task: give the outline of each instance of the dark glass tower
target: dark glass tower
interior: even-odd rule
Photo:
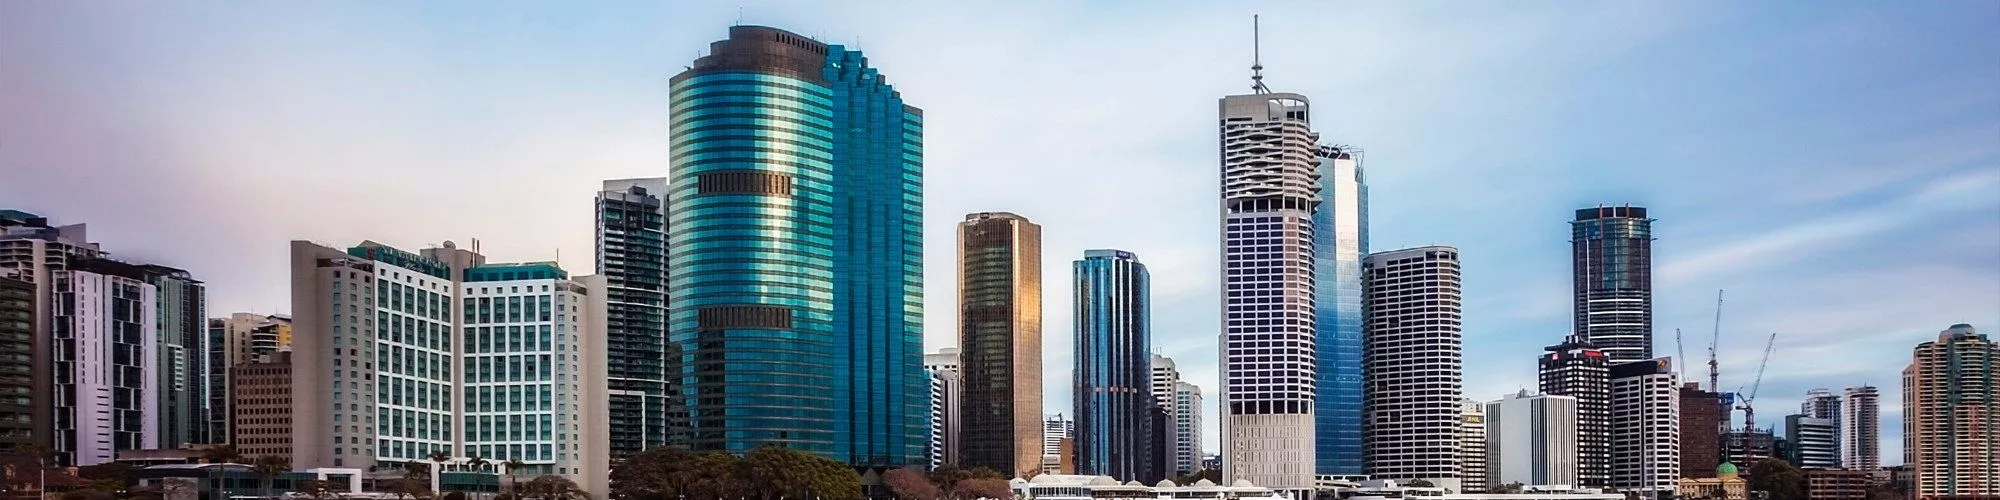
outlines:
[[[1075,300],[1074,389],[1076,428],[1075,460],[1078,474],[1110,476],[1122,480],[1157,481],[1164,471],[1155,469],[1151,444],[1156,437],[1154,411],[1159,407],[1152,393],[1149,290],[1150,274],[1131,252],[1115,250],[1087,250],[1084,258],[1073,263]]]
[[[1643,361],[1652,358],[1652,329],[1651,222],[1644,207],[1622,206],[1602,206],[1577,210],[1572,225],[1574,288],[1574,332],[1584,340],[1597,346],[1615,362]]]
[[[689,410],[689,448],[741,452],[771,442],[860,466],[922,465],[927,440],[928,384],[922,365],[922,118],[858,52],[765,26],[732,26],[727,40],[712,43],[710,53],[670,80],[671,172],[668,191],[668,329],[671,343],[679,347],[679,389]]]
[[[960,371],[962,381],[960,467],[987,467],[1016,477],[1041,468],[1043,426],[1041,323],[1041,228],[1024,217],[1002,211],[969,214],[958,226]]]
[[[1538,364],[1539,387],[1544,394],[1575,397],[1577,401],[1578,456],[1576,460],[1579,481],[1583,486],[1600,487],[1610,485],[1610,362],[1607,355],[1593,345],[1571,336],[1563,344],[1547,347]]]
[[[670,430],[669,384],[667,378],[665,203],[661,200],[667,189],[667,178],[607,180],[596,198],[596,250],[597,272],[606,278],[606,335],[610,453],[614,460],[667,443]]]
[[[1320,164],[1320,188],[1323,201],[1314,216],[1313,251],[1317,337],[1318,384],[1315,405],[1315,473],[1322,475],[1355,475],[1364,473],[1363,428],[1355,423],[1363,420],[1364,388],[1363,261],[1368,252],[1367,186],[1362,165],[1362,150],[1348,146],[1322,146]]]

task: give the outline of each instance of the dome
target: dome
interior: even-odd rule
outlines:
[[[1089,483],[1090,486],[1118,486],[1119,484],[1115,479],[1108,476],[1098,476]]]
[[[1021,485],[1030,484],[1027,480],[1017,477],[1010,480],[1009,483],[1011,485]]]
[[[1252,483],[1246,479],[1238,479],[1232,483],[1231,487],[1244,488],[1252,488],[1256,486]]]
[[[1217,484],[1208,479],[1204,478],[1196,482],[1193,486],[1198,487],[1213,487]]]
[[[1057,482],[1055,475],[1043,474],[1035,477],[1028,482],[1032,484],[1053,484]]]
[[[1135,480],[1130,480],[1123,485],[1128,486],[1135,486],[1144,487],[1143,483],[1141,483]]]
[[[1733,477],[1738,475],[1738,468],[1733,463],[1725,462],[1718,466],[1717,470],[1720,477]]]

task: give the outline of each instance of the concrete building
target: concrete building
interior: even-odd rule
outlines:
[[[1935,340],[1921,343],[1913,349],[1912,361],[1903,371],[1903,435],[1904,459],[1912,474],[1911,500],[2000,497],[2000,391],[1996,391],[1996,380],[2000,380],[2000,346],[1968,324],[1956,324],[1941,332]]]
[[[23,301],[32,307],[26,319],[9,322],[12,330],[26,329],[25,346],[17,344],[14,348],[32,353],[26,363],[29,367],[26,411],[32,444],[54,451],[54,345],[51,338],[55,292],[54,273],[67,267],[71,261],[100,257],[102,253],[97,244],[88,242],[86,227],[82,224],[50,226],[47,219],[39,215],[0,208],[0,273],[15,281],[15,295],[23,284],[31,288],[25,300],[17,298],[13,301],[17,318]],[[16,417],[21,416],[19,399],[15,399]],[[19,392],[21,381],[16,379],[14,391]]]
[[[39,308],[35,284],[24,279],[27,273],[17,269],[0,269],[0,394],[9,395],[0,399],[0,448],[16,448],[47,445],[45,429],[37,429],[48,424],[48,395],[38,390],[47,387],[47,353],[35,349],[36,313]]]
[[[233,368],[290,347],[293,329],[291,317],[286,315],[267,315],[252,313],[233,313],[228,316],[207,319],[205,348],[208,367],[207,418],[207,433],[211,441],[221,444],[233,444],[237,442],[231,429],[235,427],[234,395],[228,389],[234,386]]]
[[[1804,488],[1807,500],[1869,500],[1871,491],[1878,482],[1867,470],[1828,468],[1826,469],[1811,469],[1803,471],[1805,481]]]
[[[1362,163],[1363,150],[1349,146],[1321,146],[1319,208],[1314,213],[1313,250],[1316,323],[1319,327],[1317,362],[1317,393],[1315,403],[1315,447],[1316,473],[1321,476],[1352,476],[1364,472],[1361,427],[1352,424],[1362,419],[1364,322],[1362,310],[1362,259],[1369,254],[1367,208],[1368,188]]]
[[[1722,434],[1721,438],[1724,460],[1733,463],[1754,464],[1765,459],[1772,458],[1784,459],[1786,455],[1779,448],[1780,439],[1768,430],[1760,429],[1746,432],[1740,428]]]
[[[958,442],[960,429],[959,412],[962,397],[959,377],[956,371],[941,369],[929,371],[931,382],[931,394],[930,439],[927,455],[929,467],[933,469],[943,465],[957,465]]]
[[[604,279],[594,276],[573,277],[551,263],[489,264],[481,254],[451,244],[412,253],[370,241],[342,250],[297,240],[291,245],[294,324],[291,435],[294,467],[390,468],[437,453],[521,460],[520,474],[565,475],[595,496],[608,493],[608,418],[604,334]]]
[[[1578,483],[1578,401],[1576,397],[1551,395],[1530,395],[1525,390],[1485,404],[1486,440],[1486,485],[1493,486],[1515,483],[1526,485],[1573,485]]]
[[[1723,461],[1721,450],[1721,436],[1729,422],[1727,416],[1730,412],[1724,407],[1719,394],[1702,390],[1698,382],[1686,382],[1680,389],[1681,478],[1712,478]]]
[[[1073,262],[1074,318],[1074,405],[1077,473],[1156,482],[1165,471],[1154,469],[1153,455],[1168,443],[1155,441],[1163,429],[1155,429],[1152,409],[1163,407],[1155,389],[1179,379],[1171,360],[1151,353],[1150,314],[1150,274],[1133,253],[1115,250],[1087,250],[1083,259]]]
[[[155,351],[158,357],[155,363],[158,397],[156,440],[145,448],[174,449],[194,444],[211,442],[206,405],[210,392],[207,353],[204,346],[206,315],[206,284],[193,278],[189,271],[158,265],[141,265],[140,269],[156,290]]]
[[[1718,471],[1707,478],[1687,478],[1679,480],[1676,487],[1676,492],[1680,498],[1723,500],[1749,500],[1748,483],[1739,476],[1738,467],[1731,463],[1725,462],[1717,466]]]
[[[1488,488],[1487,479],[1488,473],[1487,442],[1484,404],[1473,399],[1462,399],[1461,403],[1460,458],[1462,473],[1459,492],[1464,493],[1486,492]]]
[[[1218,103],[1221,150],[1222,300],[1220,402],[1224,483],[1245,480],[1279,490],[1301,492],[1315,488],[1318,446],[1349,446],[1341,436],[1316,437],[1319,340],[1314,233],[1323,196],[1320,177],[1326,153],[1311,126],[1310,103],[1304,95],[1270,92],[1259,82],[1255,93],[1222,97]],[[1358,438],[1350,444],[1359,450]]]
[[[595,242],[596,272],[606,280],[606,349],[610,415],[609,450],[614,460],[666,444],[677,426],[684,425],[686,414],[673,403],[679,397],[667,374],[680,372],[668,365],[680,358],[670,354],[667,332],[667,301],[666,206],[664,200],[670,180],[663,178],[605,180],[595,197]]]
[[[1022,216],[1004,212],[970,213],[958,227],[959,273],[958,296],[961,376],[964,383],[964,409],[962,417],[961,464],[966,467],[988,467],[1014,476],[1040,468],[1041,410],[1043,406],[1042,379],[1042,329],[1041,228]],[[1144,385],[1143,360],[1136,369]]]
[[[1366,336],[1364,344],[1365,389],[1363,428],[1366,472],[1372,479],[1425,480],[1449,490],[1461,490],[1460,435],[1463,427],[1462,400],[1461,276],[1457,249],[1442,245],[1372,253],[1363,261],[1363,299]]]
[[[1843,397],[1824,388],[1816,388],[1808,391],[1807,395],[1801,402],[1800,414],[1806,417],[1824,419],[1832,421],[1834,436],[1834,459],[1838,462],[1844,462],[1845,453],[1843,443],[1846,430],[1842,423],[1844,416],[1841,404]]]
[[[1844,392],[1840,410],[1841,419],[1837,420],[1839,456],[1840,465],[1845,468],[1863,470],[1881,469],[1879,391],[1873,386],[1848,387]]]
[[[1629,205],[1601,206],[1576,210],[1572,228],[1574,330],[1580,339],[1596,346],[1614,362],[1637,362],[1652,358],[1652,337],[1651,222],[1646,209]]]
[[[924,369],[928,371],[960,371],[960,356],[958,348],[942,348],[937,351],[926,354],[924,360]]]
[[[1661,493],[1672,494],[1680,478],[1679,415],[1679,383],[1670,358],[1658,358],[1653,360],[1615,364],[1608,369],[1611,383],[1610,439],[1612,487],[1621,491],[1636,492],[1646,498],[1658,498]]]
[[[928,438],[929,384],[923,368],[923,117],[859,51],[765,26],[738,25],[668,82],[669,184],[667,189],[668,335],[684,364],[677,384],[690,418],[686,447],[694,451],[741,453],[772,442],[873,471],[924,464]],[[989,396],[975,344],[961,344],[968,356],[963,376],[967,403],[976,409]],[[964,459],[978,459],[982,409],[965,411]],[[1030,446],[1042,404],[1036,396],[1018,420]],[[1040,378],[1018,380],[1039,390]],[[1038,458],[1031,448],[1021,459]],[[1039,366],[1022,374],[1039,375]]]
[[[1790,445],[1785,459],[1794,466],[1803,469],[1821,469],[1838,467],[1839,463],[1835,457],[1833,421],[1829,419],[1816,418],[1796,414],[1786,416],[1784,422],[1785,441]]]
[[[1433,486],[1410,486],[1406,483],[1393,480],[1364,480],[1356,482],[1356,487],[1339,489],[1338,493],[1346,500],[1576,500],[1618,500],[1626,497],[1622,495],[1568,485],[1524,485],[1519,493],[1454,493],[1448,488]]]
[[[1175,475],[1189,475],[1200,471],[1203,452],[1203,398],[1199,386],[1184,381],[1176,384],[1175,397],[1176,401],[1174,423],[1176,430],[1175,446],[1176,450],[1174,471]]]
[[[1042,453],[1042,473],[1074,474],[1076,470],[1075,457],[1075,437],[1076,421],[1060,413],[1046,416],[1043,426]]]
[[[1546,348],[1547,353],[1540,358],[1538,370],[1540,389],[1544,394],[1577,398],[1577,484],[1590,487],[1608,487],[1610,483],[1610,395],[1609,357],[1593,345],[1571,336],[1564,343]]]
[[[297,395],[292,389],[292,352],[287,349],[276,352],[259,355],[257,359],[231,367],[229,379],[233,385],[227,388],[232,400],[230,407],[232,424],[228,432],[235,439],[232,443],[238,451],[246,456],[274,455],[292,458],[292,402]]]

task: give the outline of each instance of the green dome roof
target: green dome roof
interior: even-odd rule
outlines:
[[[1738,474],[1738,468],[1733,463],[1725,462],[1718,466],[1718,475],[1734,475]]]

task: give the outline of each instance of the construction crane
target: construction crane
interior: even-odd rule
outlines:
[[[1723,299],[1723,290],[1719,289],[1717,295],[1714,324],[1712,333],[1712,337],[1708,352],[1709,356],[1708,362],[1709,374],[1709,391],[1721,394],[1719,387],[1719,366],[1717,360],[1717,345],[1719,341],[1719,332]]]
[[[1676,334],[1675,338],[1677,351],[1677,356],[1675,360],[1675,364],[1679,371],[1677,375],[1679,381],[1685,382],[1685,374],[1686,362],[1684,345],[1682,341],[1682,333],[1680,328],[1675,329]]]
[[[1759,366],[1755,377],[1748,393],[1741,394],[1740,399],[1742,403],[1738,408],[1744,411],[1745,417],[1745,424],[1744,431],[1747,435],[1755,432],[1754,420],[1754,411],[1752,404],[1761,385],[1761,380],[1775,346],[1775,339],[1778,333],[1772,333],[1767,341],[1767,346],[1763,358]]]

